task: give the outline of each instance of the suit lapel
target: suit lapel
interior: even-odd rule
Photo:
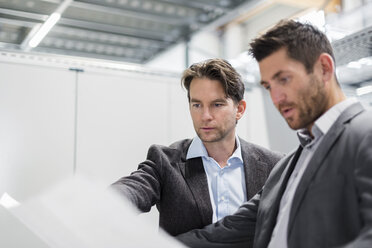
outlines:
[[[267,177],[267,172],[263,169],[266,165],[266,164],[260,161],[255,160],[253,157],[248,157],[247,159],[243,161],[244,165],[244,170],[245,176],[244,174],[245,179],[246,193],[247,200],[248,200],[252,197],[260,190],[257,185],[258,185],[262,184],[260,180]],[[251,165],[255,164],[254,165],[256,166],[249,166]]]
[[[193,195],[194,199],[199,211],[204,226],[208,224],[212,223],[212,218],[213,212],[212,207],[210,201],[210,197],[208,188],[208,184],[201,157],[196,157],[198,158],[193,158],[186,161],[186,163],[179,163],[180,168],[183,175]]]
[[[262,181],[267,177],[269,172],[267,164],[261,161],[259,154],[250,146],[250,144],[241,139],[240,139],[242,157],[243,161],[244,168],[244,172],[246,191],[246,196],[248,200],[256,194],[261,189]]]
[[[273,230],[275,226],[279,209],[280,202],[284,191],[286,187],[288,180],[293,170],[302,151],[302,147],[300,145],[294,154],[293,152],[278,162],[273,169],[268,180],[264,187],[259,208],[258,217],[259,221],[257,224],[256,230],[260,233],[258,242],[262,244],[263,247],[268,245],[270,241]]]
[[[289,222],[288,227],[288,235],[290,234],[292,225],[301,203],[306,193],[306,192],[316,173],[322,164],[322,162],[326,157],[330,150],[336,142],[337,139],[342,133],[345,128],[345,123],[352,119],[352,118],[364,110],[360,102],[352,105],[343,112],[337,120],[331,127],[329,131],[325,135],[321,143],[316,150],[313,155],[304,173],[295,193],[291,209]]]
[[[264,204],[272,211],[270,211],[271,217],[267,218],[273,220],[275,224],[277,214],[279,207],[280,201],[284,192],[286,188],[287,183],[291,175],[300,155],[302,151],[302,146],[299,146],[295,153],[294,154],[287,163],[285,159],[284,159],[275,166],[274,169],[279,169],[285,166],[282,173],[280,173],[280,177],[278,181],[275,181],[275,185],[267,185],[271,188],[267,192],[270,197],[266,197],[269,201]]]

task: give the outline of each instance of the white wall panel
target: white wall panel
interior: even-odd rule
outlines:
[[[168,85],[169,89],[169,108],[170,113],[169,118],[170,116],[169,135],[170,133],[169,139],[169,143],[172,143],[178,140],[188,138],[192,138],[196,135],[193,126],[191,118],[189,111],[189,107],[187,95],[187,91],[181,85],[179,78],[176,82]]]
[[[111,73],[95,73],[89,72],[79,73],[77,136],[77,173],[88,174],[100,180],[109,185],[121,177],[126,176],[136,169],[139,163],[145,160],[149,146],[155,144],[168,145],[179,139],[193,136],[193,131],[191,119],[189,115],[186,93],[182,91],[179,79],[145,75],[141,75],[137,73]],[[153,209],[150,214],[140,216],[150,222],[155,230],[158,225],[158,212]]]
[[[49,58],[40,56],[13,56],[5,53],[5,59],[0,54],[0,73],[3,77],[0,81],[0,196],[4,191],[21,202],[26,198],[31,197],[41,190],[45,189],[74,173],[74,155],[76,151],[76,172],[92,176],[108,186],[119,178],[128,175],[137,168],[138,164],[145,160],[148,148],[152,144],[168,145],[180,139],[192,138],[195,134],[189,112],[186,92],[181,86],[179,77],[167,75],[124,71],[124,70],[82,65],[58,58]],[[157,228],[158,215],[155,210],[149,215],[142,215]],[[76,72],[68,70],[70,66],[84,69],[86,72]],[[77,114],[75,130],[75,110]],[[75,149],[75,132],[76,130],[76,150]],[[77,100],[75,97],[77,84]]]
[[[87,173],[100,178],[108,183],[112,183],[120,177],[128,174],[136,169],[139,163],[145,160],[148,148],[152,144],[168,145],[171,141],[171,109],[169,85],[176,82],[164,77],[141,75],[137,73],[99,73],[86,72],[79,73],[78,102],[77,157],[77,173]],[[176,99],[176,106],[181,99]]]
[[[74,74],[65,69],[60,69],[18,64],[12,64],[0,62],[0,190],[0,195],[6,191],[16,199],[21,201],[68,175],[72,175],[73,167],[73,137],[74,115]]]

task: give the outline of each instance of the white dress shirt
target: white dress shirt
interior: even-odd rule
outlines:
[[[237,148],[227,161],[227,165],[221,169],[220,165],[211,157],[209,157],[206,149],[199,137],[194,138],[189,148],[186,158],[189,159],[197,157],[201,157],[203,162],[204,169],[206,173],[207,177],[210,199],[213,211],[213,216],[212,221],[215,222],[227,215],[233,214],[243,202],[247,200],[246,193],[246,186],[245,181],[243,159],[242,159],[240,142],[236,135],[236,142]]]

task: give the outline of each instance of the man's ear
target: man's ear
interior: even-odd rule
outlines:
[[[245,111],[246,107],[246,102],[245,100],[241,100],[237,105],[237,109],[236,120],[239,120],[243,115]]]
[[[319,60],[321,72],[322,73],[321,76],[323,80],[323,82],[327,82],[331,80],[334,75],[335,71],[333,58],[327,53],[322,53],[319,57],[318,62]]]

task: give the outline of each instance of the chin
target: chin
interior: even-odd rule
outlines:
[[[219,138],[215,137],[208,137],[206,138],[201,138],[202,141],[208,143],[210,143],[215,142],[221,140]]]
[[[200,140],[202,140],[202,141],[207,143],[214,142],[215,142],[215,139],[211,138],[205,138],[207,139],[204,138]]]
[[[298,126],[300,125],[298,125],[294,124],[296,123],[291,123],[287,121],[288,126],[293,130],[297,130],[302,128]]]

